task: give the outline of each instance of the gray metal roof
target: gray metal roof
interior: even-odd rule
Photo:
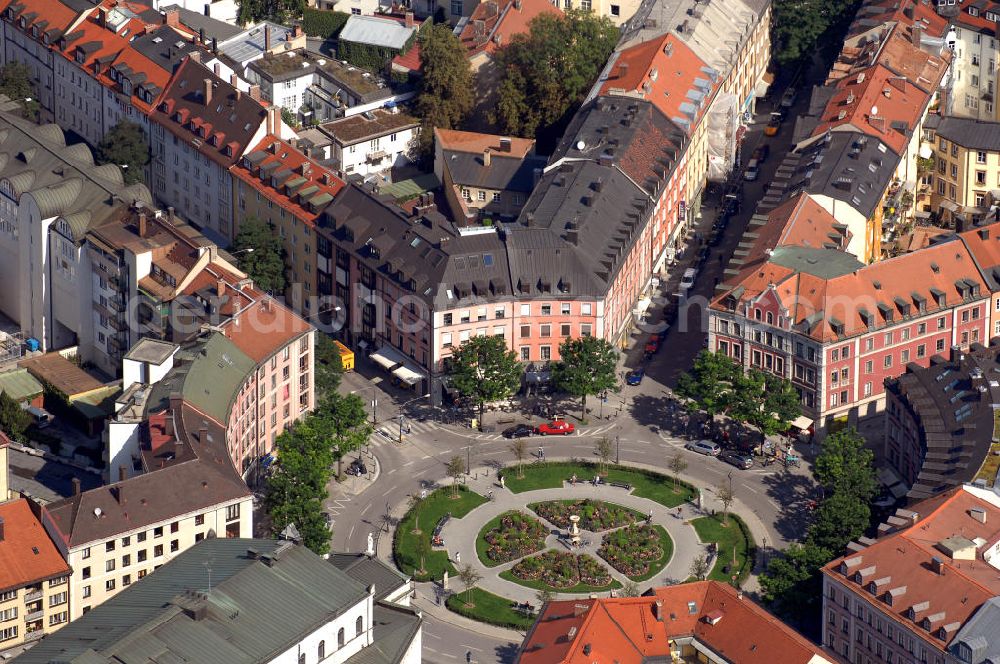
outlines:
[[[995,597],[986,601],[966,622],[957,633],[948,648],[949,652],[958,657],[960,661],[970,664],[992,664],[1000,661],[1000,641],[997,637],[1000,632],[1000,598]],[[967,658],[961,654],[961,646],[968,648],[970,657]]]
[[[223,54],[237,63],[244,64],[263,56],[265,43],[265,30],[270,30],[269,38],[272,51],[281,41],[289,41],[293,29],[267,21],[263,21],[218,44],[219,53]]]
[[[416,27],[408,27],[394,20],[364,15],[351,15],[338,37],[339,40],[362,44],[366,44],[394,49],[401,50],[416,30]]]
[[[396,664],[402,661],[422,624],[422,618],[415,610],[389,603],[379,602],[374,605],[373,615],[374,619],[374,643],[348,659],[344,664]]]
[[[214,38],[220,41],[232,38],[242,31],[239,27],[186,8],[178,4],[160,6],[160,11],[166,12],[172,10],[178,10],[181,23],[197,32],[204,29],[206,39],[210,40]]]
[[[164,25],[133,39],[130,43],[131,47],[150,60],[162,69],[172,74],[176,65],[185,57],[193,52],[200,51],[199,47],[192,43],[190,39],[182,35],[170,26]]]
[[[375,600],[381,600],[409,583],[408,577],[387,564],[376,558],[368,556],[362,553],[335,553],[330,553],[329,562],[334,565],[367,587],[371,585],[375,586]]]
[[[987,151],[1000,151],[1000,123],[994,122],[985,122],[969,118],[949,117],[942,117],[937,128],[937,135],[966,148]]]
[[[813,275],[822,279],[830,279],[853,272],[865,266],[855,256],[841,250],[792,245],[784,245],[775,248],[770,258],[770,262],[798,271]]]
[[[546,159],[538,157],[529,157],[522,159],[492,153],[490,166],[484,166],[483,154],[475,154],[465,151],[445,150],[444,154],[444,166],[450,170],[453,180],[456,184],[494,190],[529,192],[533,189],[534,170],[544,168]]]
[[[209,539],[189,549],[164,566],[46,639],[16,660],[23,664],[149,662],[185,662],[189,664],[234,664],[266,662],[291,647],[326,621],[366,600],[367,588],[301,545],[260,539]],[[408,626],[401,619],[399,629]]]

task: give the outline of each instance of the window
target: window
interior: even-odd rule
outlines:
[[[619,17],[620,15],[620,7],[621,6],[612,4],[611,6],[610,4],[610,9],[611,15],[615,17]]]
[[[986,152],[982,151],[977,151],[977,157],[976,161],[980,164],[987,164],[987,157]]]
[[[67,574],[66,576],[62,576],[52,579],[48,582],[49,588],[56,587],[68,583],[69,577]],[[2,601],[3,597],[0,597],[0,601]]]
[[[551,359],[551,346],[540,346],[540,360],[547,361]]]
[[[91,593],[92,593],[90,584],[88,585],[83,587],[82,594],[82,598],[87,598],[91,597]]]
[[[909,362],[910,356],[910,350],[902,350],[901,353],[900,360],[901,364],[905,364]]]
[[[937,329],[942,330],[940,329],[945,329],[946,325],[946,318],[942,316],[937,319]]]
[[[163,528],[164,527],[161,526],[154,528],[154,538],[158,538],[163,536]]]
[[[501,198],[501,193],[499,192],[494,192],[492,195],[492,201],[495,202],[500,202]]]
[[[111,552],[115,550],[115,542],[116,541],[112,540],[106,543],[106,552]]]
[[[520,338],[530,338],[531,334],[531,325],[520,325]]]
[[[926,347],[923,343],[917,346],[916,353],[916,358],[921,358],[925,356],[926,352]]]
[[[564,337],[569,337],[571,334],[571,324],[561,324],[561,330],[560,335]]]
[[[82,568],[82,578],[85,579],[89,579],[91,576],[91,568],[89,566]]]
[[[18,633],[18,627],[13,625],[12,627],[4,628],[0,629],[0,641],[4,641],[12,639],[17,637]]]
[[[486,199],[486,192],[480,189],[477,193],[477,197],[478,201],[485,201]]]
[[[106,581],[105,588],[106,586],[106,591],[114,591],[116,587],[116,584],[115,579],[109,579]]]
[[[82,550],[82,559],[86,559],[90,558],[91,554],[90,546]]]
[[[581,306],[581,315],[587,316],[592,315],[592,303],[581,303],[580,308]]]
[[[356,636],[360,636],[363,631],[363,617],[359,616],[356,620]]]
[[[541,305],[541,315],[543,316],[547,316],[551,315],[551,305],[549,304],[545,304]]]
[[[445,347],[450,347],[453,345],[452,338],[452,333],[442,333],[442,345]]]
[[[976,170],[976,185],[986,185],[986,171]]]
[[[451,0],[450,7],[452,16],[461,16],[463,12],[463,4],[462,0]]]
[[[137,541],[141,543],[146,541],[147,536],[145,531],[138,533],[136,537]]]
[[[580,329],[580,337],[587,337],[592,336],[592,324],[581,324]]]
[[[64,611],[49,616],[49,627],[56,625],[66,623],[68,620],[68,611]]]
[[[115,570],[116,564],[115,559],[111,559],[106,561],[106,572],[110,572]]]
[[[173,535],[173,533],[177,533],[179,530],[179,522],[174,521],[176,522],[171,523],[170,527],[170,531]]]
[[[520,349],[520,357],[521,361],[530,361],[530,354],[531,348],[528,346],[521,346]]]
[[[298,664],[306,664],[306,657],[304,653],[300,653],[298,657]]]
[[[164,545],[161,544],[154,546],[154,557],[162,557],[163,555],[163,546]]]
[[[918,326],[917,331],[918,335],[922,335],[926,333],[926,323],[919,323]]]
[[[226,520],[227,522],[239,519],[240,517],[240,505],[238,504],[227,506],[226,511]]]
[[[544,324],[540,326],[540,336],[544,338],[545,337],[551,337],[551,325]]]
[[[342,626],[338,631],[338,637],[337,635],[338,644],[338,648],[342,648],[345,644],[345,631]]]
[[[137,552],[137,562],[141,563],[147,560],[147,549],[142,549]]]
[[[871,396],[872,388],[872,382],[868,382],[864,384],[863,393],[863,397],[867,397]]]
[[[317,656],[320,661],[325,658],[325,641],[321,640],[318,645],[317,650]]]
[[[943,339],[938,339],[936,342],[936,352],[941,352],[944,350],[944,346],[945,344]]]
[[[530,304],[522,304],[520,308],[520,315],[523,316],[530,316]]]
[[[195,516],[195,525],[198,526],[204,525],[204,516],[205,515],[201,514]]]
[[[893,362],[893,358],[891,354],[887,354],[884,358],[884,367],[888,368],[892,366]]]
[[[68,601],[68,593],[64,591],[59,593],[51,595],[49,598],[49,606],[52,607],[64,604]]]

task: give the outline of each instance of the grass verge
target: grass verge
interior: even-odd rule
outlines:
[[[730,513],[727,526],[722,525],[722,514],[693,519],[690,523],[695,529],[700,540],[705,543],[714,542],[718,545],[718,555],[708,578],[717,581],[732,583],[732,576],[736,574],[738,583],[743,581],[752,569],[756,547],[747,527],[740,518]],[[736,564],[733,564],[734,547]],[[728,566],[728,573],[723,570]]]
[[[651,499],[667,507],[672,508],[694,500],[696,491],[693,487],[681,481],[677,482],[678,492],[674,491],[674,481],[672,477],[651,471],[619,466],[609,464],[606,476],[607,482],[624,482],[633,486],[632,495]],[[580,482],[590,481],[598,472],[598,464],[586,462],[544,462],[523,465],[523,477],[517,477],[517,469],[509,466],[504,472],[505,484],[511,491],[516,493],[538,489],[559,488],[575,474]]]
[[[441,578],[446,569],[452,576],[458,572],[448,559],[447,551],[434,551],[431,547],[431,536],[436,525],[441,518],[449,513],[455,518],[460,518],[476,507],[485,503],[488,499],[459,485],[458,498],[452,498],[452,487],[443,487],[432,492],[404,515],[396,529],[393,541],[393,553],[395,562],[398,568],[418,581],[423,581]],[[421,549],[425,552],[424,559],[424,573],[418,573]],[[412,533],[419,518],[421,534]]]
[[[526,631],[534,624],[535,618],[514,610],[512,606],[512,601],[474,586],[471,590],[473,606],[466,606],[466,592],[458,592],[448,597],[446,604],[448,609],[458,614],[470,619],[502,627]]]

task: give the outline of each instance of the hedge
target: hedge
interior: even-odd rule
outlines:
[[[327,39],[336,39],[350,17],[348,13],[311,8],[307,7],[304,11],[304,15],[302,24],[303,30],[307,35]]]

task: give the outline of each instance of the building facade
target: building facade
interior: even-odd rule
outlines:
[[[332,142],[331,157],[336,160],[339,169],[345,177],[352,175],[366,177],[387,172],[391,168],[405,166],[415,156],[420,126],[419,120],[394,108],[390,110],[379,109],[343,118],[321,125],[320,130],[329,136]]]

